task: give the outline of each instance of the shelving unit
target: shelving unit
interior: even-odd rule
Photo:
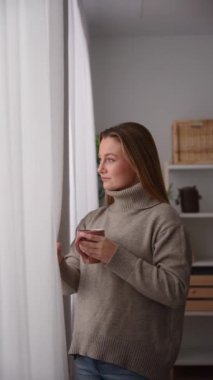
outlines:
[[[166,188],[168,189],[171,185],[171,203],[173,206],[179,213],[191,237],[191,242],[194,255],[194,260],[197,261],[213,260],[213,164],[185,165],[174,165],[166,163],[164,172]],[[196,186],[200,195],[202,197],[199,202],[200,206],[200,212],[196,213],[182,213],[180,206],[175,203],[175,201],[178,197],[178,189],[182,188],[188,186]]]
[[[185,165],[179,164],[174,165],[166,163],[164,173],[166,188],[171,187],[171,197],[170,201],[173,207],[178,211],[183,222],[189,234],[194,258],[193,269],[202,271],[205,267],[213,276],[213,164],[199,164]],[[208,311],[197,310],[195,311],[186,311],[185,316],[183,338],[180,352],[175,365],[187,366],[196,365],[213,365],[213,311]],[[202,198],[199,201],[200,211],[196,213],[183,213],[180,206],[175,202],[178,197],[179,189],[189,186],[195,186]]]

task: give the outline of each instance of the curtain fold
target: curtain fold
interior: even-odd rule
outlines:
[[[69,206],[69,227],[70,225],[69,235],[70,241],[74,240],[76,227],[81,219],[90,211],[98,207],[98,190],[97,179],[96,156],[95,131],[93,108],[92,86],[91,81],[90,65],[86,24],[84,17],[84,13],[81,2],[76,0],[68,1],[68,74],[69,80],[68,85],[69,101],[68,105],[69,123]],[[75,296],[71,296],[70,310],[66,309],[66,325],[67,335],[71,337],[75,307]],[[70,367],[71,379],[74,379],[72,360],[70,360]]]
[[[0,380],[67,380],[68,376],[61,286],[56,253],[56,242],[60,220],[62,189],[63,129],[63,7],[61,0],[18,0],[1,0],[0,5],[0,176],[0,314]]]
[[[80,220],[91,210],[97,208],[98,204],[96,156],[94,116],[93,111],[93,103],[88,42],[86,26],[84,20],[84,15],[82,6],[80,1],[74,0],[68,3],[69,15],[68,19],[69,31],[68,47],[69,55],[69,145],[70,189],[70,223],[71,227],[70,236],[72,241],[75,234],[75,229]]]

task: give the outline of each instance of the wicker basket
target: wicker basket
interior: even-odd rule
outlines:
[[[213,162],[213,120],[191,120],[189,121],[177,121],[172,124],[173,155],[173,164],[190,164],[201,163],[205,164]]]

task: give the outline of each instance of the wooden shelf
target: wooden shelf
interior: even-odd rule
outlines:
[[[213,267],[213,260],[197,260],[193,262],[192,266],[195,267]]]
[[[185,317],[212,317],[213,315],[213,311],[186,311],[185,313]]]
[[[175,365],[206,365],[210,366],[213,365],[213,344],[212,347],[196,347],[192,346],[186,347],[183,349],[176,362]]]
[[[171,170],[213,170],[213,164],[184,164],[167,164],[168,169]]]
[[[183,218],[192,218],[190,219],[195,218],[193,219],[200,218],[213,218],[213,212],[199,212],[197,213],[180,213],[180,217]]]

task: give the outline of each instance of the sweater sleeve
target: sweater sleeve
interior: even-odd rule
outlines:
[[[153,300],[169,307],[174,308],[184,305],[188,290],[191,267],[191,249],[183,226],[181,224],[177,225],[173,225],[160,232],[153,243],[152,262],[149,262],[142,258],[136,256],[131,252],[123,247],[119,246],[114,256],[107,265],[110,270],[133,287],[143,295]]]
[[[60,266],[60,270],[62,282],[63,295],[69,295],[74,293],[77,292],[79,283],[80,275],[80,258],[78,252],[75,250],[74,241],[71,245],[69,254],[65,256]]]

